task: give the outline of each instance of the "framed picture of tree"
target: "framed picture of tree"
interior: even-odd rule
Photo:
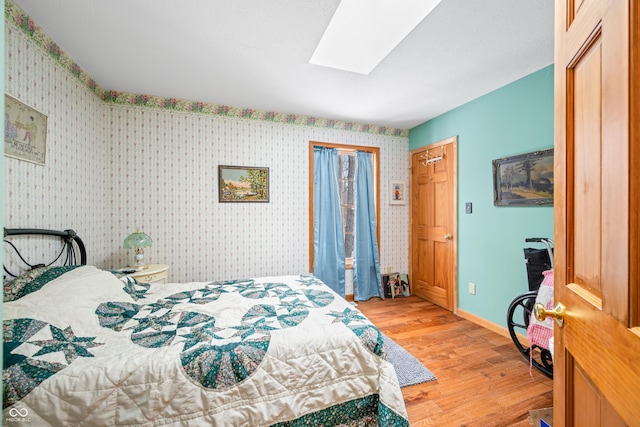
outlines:
[[[554,162],[553,157],[553,148],[525,154],[493,160],[494,206],[524,206],[553,205],[554,184],[553,175]]]
[[[218,165],[219,177],[219,202],[269,202],[269,169],[264,167],[230,166]]]

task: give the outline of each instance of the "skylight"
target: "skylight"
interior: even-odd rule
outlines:
[[[309,63],[367,75],[443,0],[341,0],[339,5]]]

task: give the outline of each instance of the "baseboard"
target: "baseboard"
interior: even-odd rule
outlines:
[[[463,318],[483,327],[499,334],[511,340],[508,328],[502,326],[489,321],[476,315],[458,308],[456,314]],[[518,333],[518,336],[523,344],[524,345],[528,345],[528,341],[527,337],[523,335]]]
[[[354,300],[354,294],[347,294],[345,297],[346,300],[350,302],[353,302]]]

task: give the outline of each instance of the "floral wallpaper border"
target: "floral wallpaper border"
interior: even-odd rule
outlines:
[[[273,112],[179,99],[129,93],[104,89],[70,57],[21,9],[11,0],[5,0],[5,19],[23,32],[31,41],[44,50],[59,64],[66,69],[95,94],[100,99],[107,103],[138,106],[168,110],[191,112],[213,115],[299,125],[393,136],[409,137],[409,129],[403,129],[320,118],[301,115]]]

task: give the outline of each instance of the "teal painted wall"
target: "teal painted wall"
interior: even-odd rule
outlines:
[[[492,160],[553,147],[554,127],[553,64],[538,71],[411,129],[409,143],[411,151],[457,134],[458,145],[458,307],[495,324],[506,326],[506,311],[511,300],[528,289],[523,251],[526,237],[553,237],[553,206],[519,207],[497,207],[493,205],[493,189]],[[465,214],[465,202],[473,202],[473,214]],[[469,295],[468,286],[470,282],[477,284],[476,295]]]

